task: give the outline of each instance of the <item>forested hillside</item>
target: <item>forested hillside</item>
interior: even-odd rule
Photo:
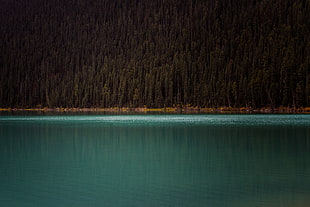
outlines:
[[[20,107],[27,108],[39,106],[48,107],[159,107],[181,105],[189,105],[203,107],[231,106],[236,107],[277,107],[281,106],[300,107],[310,106],[310,0],[304,0],[0,0],[0,107]]]

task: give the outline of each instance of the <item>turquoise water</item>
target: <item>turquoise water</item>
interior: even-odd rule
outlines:
[[[0,206],[112,206],[157,206],[209,206],[213,207],[232,206],[259,207],[257,206],[286,207],[292,206],[303,207],[310,206],[310,115],[137,115],[25,116],[0,116]]]

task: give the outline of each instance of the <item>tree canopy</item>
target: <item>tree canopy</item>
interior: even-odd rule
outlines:
[[[39,105],[47,107],[159,107],[181,105],[189,105],[203,107],[231,106],[236,107],[277,107],[281,106],[301,107],[310,105],[310,0],[65,0],[2,0],[0,10],[0,107],[34,107]]]

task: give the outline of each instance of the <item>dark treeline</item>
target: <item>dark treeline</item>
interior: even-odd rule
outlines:
[[[301,107],[310,105],[310,0],[305,0],[1,0],[0,15],[0,107],[112,107],[116,106],[135,107],[158,107],[184,105],[207,107],[229,106],[236,107],[277,107],[281,106]]]

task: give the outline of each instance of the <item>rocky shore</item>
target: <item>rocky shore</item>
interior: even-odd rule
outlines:
[[[268,107],[258,108],[248,108],[244,107],[240,108],[228,107],[208,108],[192,107],[176,107],[154,108],[136,108],[124,107],[102,108],[63,108],[59,107],[57,108],[0,108],[0,111],[26,111],[49,112],[104,112],[127,113],[127,112],[140,113],[156,112],[163,113],[310,113],[310,107],[300,108],[292,108],[286,107],[272,108]]]

